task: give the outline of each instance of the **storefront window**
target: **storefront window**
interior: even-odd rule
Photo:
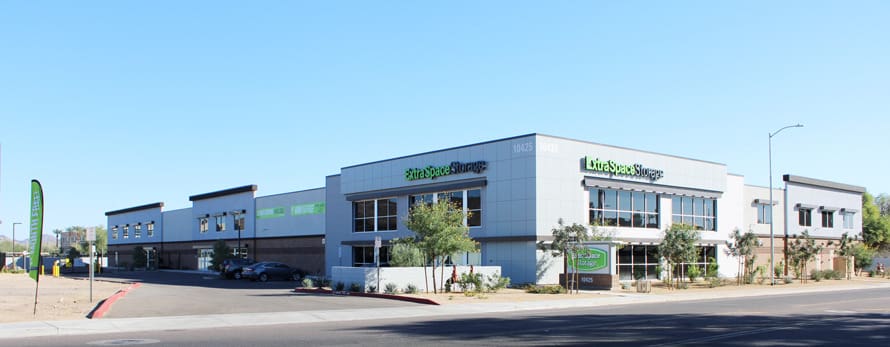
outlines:
[[[359,201],[353,203],[354,227],[354,232],[392,231],[397,229],[397,198],[382,199]]]

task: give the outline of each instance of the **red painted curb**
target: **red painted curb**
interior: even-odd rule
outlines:
[[[128,292],[137,288],[142,284],[137,282],[132,284],[126,289],[120,290],[108,298],[102,301],[87,317],[91,319],[95,319],[102,318],[110,309],[113,303],[119,299],[125,296]]]
[[[440,304],[430,299],[424,298],[411,297],[388,294],[368,293],[348,292],[344,295],[377,298],[412,302],[421,304],[434,305],[440,305]],[[294,288],[295,292],[323,294],[333,294],[332,290],[319,289]]]

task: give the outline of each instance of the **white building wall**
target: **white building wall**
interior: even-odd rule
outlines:
[[[193,219],[192,210],[191,208],[186,208],[182,209],[174,210],[164,212],[163,221],[164,219],[164,227],[163,242],[179,242],[192,241],[192,232],[191,228],[197,221]]]
[[[257,237],[280,237],[325,235],[325,188],[319,188],[310,190],[260,197],[256,198],[256,227]]]
[[[788,194],[788,232],[789,236],[800,235],[804,230],[808,230],[811,237],[839,239],[845,233],[852,237],[856,235],[861,237],[862,223],[862,202],[861,194],[852,192],[822,187],[791,183],[786,183]],[[800,203],[816,206],[812,211],[812,226],[807,227],[799,225],[799,207]],[[822,206],[838,208],[833,214],[834,218],[834,228],[822,228],[821,217]],[[853,229],[844,228],[841,209],[848,209],[855,210]]]

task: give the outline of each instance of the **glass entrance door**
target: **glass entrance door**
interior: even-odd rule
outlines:
[[[198,270],[206,271],[210,271],[211,261],[213,254],[213,248],[203,248],[198,250]]]

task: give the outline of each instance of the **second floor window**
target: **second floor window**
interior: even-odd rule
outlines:
[[[847,229],[853,229],[854,227],[854,213],[852,212],[844,212],[843,214],[843,218],[844,228]]]
[[[641,228],[659,228],[659,210],[658,195],[654,193],[634,192],[621,190],[599,189],[591,189],[589,195],[589,223],[593,225],[628,227]]]
[[[119,227],[116,226],[112,227],[112,239],[118,239],[118,228]]]
[[[673,214],[672,219],[673,223],[681,223],[694,226],[698,230],[716,231],[716,210],[717,206],[716,199],[680,196],[674,196],[672,199],[672,206]]]
[[[757,204],[757,224],[770,224],[771,222],[772,213],[771,209],[771,205],[767,204]]]
[[[800,208],[799,211],[799,225],[802,226],[812,226],[812,209],[804,208]]]
[[[154,236],[154,223],[148,223],[147,226],[147,237],[151,238],[152,237]]]
[[[201,233],[205,233],[208,231],[209,227],[209,222],[208,218],[204,217],[200,218],[199,219],[199,232]]]
[[[217,215],[219,216],[215,216],[216,224],[216,231],[219,232],[225,231],[226,227],[225,215]]]
[[[134,237],[137,238],[141,238],[141,224],[138,224],[134,226]]]
[[[129,235],[129,226],[127,225],[126,224],[123,228],[123,233],[122,238],[124,239],[128,239]]]
[[[833,228],[834,215],[833,211],[823,211],[821,212],[822,220],[822,227],[827,228]]]
[[[354,227],[354,232],[392,231],[397,230],[397,198],[382,199],[358,201],[353,203]]]

